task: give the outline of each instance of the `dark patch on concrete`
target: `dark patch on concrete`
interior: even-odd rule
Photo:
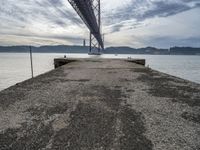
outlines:
[[[187,112],[185,112],[180,116],[187,120],[192,121],[192,122],[200,124],[200,114],[196,114]]]
[[[122,82],[129,82],[132,81],[126,78],[119,78],[119,81]]]
[[[123,98],[123,95],[119,89],[109,89],[103,86],[92,86],[91,89],[92,89],[90,94],[90,88],[86,90],[83,96],[90,97],[94,96],[98,97],[98,100],[101,101],[113,110],[113,111],[101,109],[95,105],[91,105],[90,101],[86,103],[79,103],[75,111],[70,114],[70,125],[66,128],[62,129],[56,133],[53,139],[53,144],[52,149],[62,149],[60,148],[69,149],[86,149],[90,150],[97,149],[110,149],[113,145],[114,140],[117,136],[116,131],[116,121],[118,117],[121,121],[121,129],[124,135],[119,139],[119,143],[120,149],[152,149],[152,143],[143,135],[146,130],[145,129],[142,115],[129,108],[129,105],[121,106],[121,98]]]
[[[47,106],[43,107],[39,106],[41,107],[36,107],[27,109],[26,112],[28,112],[32,114],[34,116],[38,116],[45,115],[46,117],[51,116],[55,114],[62,114],[67,111],[68,107],[67,103],[60,103],[54,106],[48,107]]]
[[[91,80],[89,79],[81,79],[77,80],[69,79],[64,80],[67,82],[89,82]]]
[[[7,150],[11,149],[12,144],[16,141],[17,137],[17,129],[8,129],[2,133],[0,133],[0,149],[3,150]]]
[[[8,129],[2,133],[0,133],[0,149],[3,150],[25,150],[40,149],[45,148],[50,139],[53,134],[53,130],[51,124],[47,124],[45,125],[42,123],[36,122],[35,121],[33,125],[22,124],[22,127],[17,129]]]
[[[11,149],[15,150],[30,149],[40,149],[46,147],[54,132],[52,128],[51,123],[45,123],[45,125],[42,121],[55,114],[62,114],[68,109],[67,104],[63,103],[60,103],[55,106],[49,107],[40,107],[30,108],[25,111],[31,113],[32,116],[37,116],[33,119],[31,124],[23,123],[20,128],[16,129],[8,129],[2,133],[0,135],[0,143],[2,143],[0,149],[6,149],[4,150]]]
[[[200,106],[200,94],[199,89],[190,86],[186,84],[183,83],[185,83],[184,79],[183,81],[180,81],[180,79],[175,80],[177,79],[174,76],[173,78],[169,76],[165,75],[165,76],[160,73],[154,72],[155,71],[150,71],[146,73],[148,74],[143,74],[138,77],[138,80],[147,83],[151,88],[147,91],[154,96],[161,97],[172,98],[172,101],[175,102],[185,103],[192,107],[196,106]],[[185,85],[181,86],[170,83],[170,81],[176,83],[180,83]]]
[[[53,139],[53,144],[52,149],[84,149],[91,150],[100,148],[103,149],[109,149],[112,143],[115,133],[114,127],[115,119],[114,114],[110,112],[104,111],[102,111],[93,107],[89,104],[79,103],[75,111],[71,113],[70,117],[71,119],[70,124],[68,128],[62,129],[58,132],[56,134]]]
[[[146,130],[144,126],[144,121],[143,123],[144,118],[142,117],[141,113],[138,113],[131,109],[130,109],[128,105],[124,106],[121,106],[122,98],[126,96],[122,94],[121,89],[117,89],[121,87],[119,87],[115,89],[108,89],[107,87],[101,86],[93,86],[91,91],[90,89],[87,90],[92,92],[90,93],[86,92],[85,94],[84,92],[84,96],[96,96],[100,99],[98,100],[104,103],[113,110],[113,113],[111,113],[112,119],[110,122],[112,125],[110,126],[114,126],[111,131],[112,133],[112,138],[116,137],[116,133],[114,133],[113,128],[116,128],[116,121],[118,117],[121,121],[121,128],[123,135],[120,139],[119,143],[120,147],[120,149],[152,149],[152,144],[150,140],[149,140],[143,135]],[[101,112],[96,112],[93,110],[94,115],[98,116]],[[101,148],[103,149],[110,149],[106,146]],[[107,119],[106,118],[106,114],[110,113],[108,111],[105,115],[105,120],[109,120]],[[85,149],[93,149],[95,148],[91,146],[91,147]],[[78,114],[84,114],[80,112],[79,112]],[[93,106],[87,106],[91,108]],[[81,108],[77,108],[77,110],[79,109]],[[67,134],[69,133],[64,133]],[[77,145],[80,146],[82,145]]]
[[[136,91],[133,89],[127,89],[126,91],[132,93]]]
[[[66,111],[68,107],[66,103],[60,103],[55,106],[49,107],[40,107],[42,106],[27,109],[26,112],[30,112],[32,116],[36,116],[32,119],[32,124],[23,123],[20,128],[16,129],[8,129],[2,133],[0,133],[0,143],[0,149],[11,150],[15,150],[30,149],[30,150],[34,149],[38,149],[45,148],[54,132],[51,123],[52,122],[46,123],[44,125],[43,121],[49,117],[55,114],[62,114]]]
[[[67,82],[88,82],[91,80],[87,79],[77,79],[79,80],[72,79],[58,78],[50,78],[52,79],[47,79],[40,81],[45,84],[56,82],[62,82],[60,83]]]
[[[122,82],[134,82],[134,80],[132,80],[125,78],[120,78],[119,81]]]
[[[51,138],[51,137],[53,134],[53,130],[51,124],[46,124],[41,123],[30,126],[24,126],[22,129],[24,130],[20,132],[23,133],[25,130],[25,134],[14,142],[12,146],[15,150],[27,149],[31,150],[32,149],[40,149],[45,148]]]
[[[103,95],[104,96],[100,97],[100,100],[106,103],[107,105],[108,106],[112,108],[114,110],[118,110],[123,97],[124,97],[126,96],[122,94],[121,90],[117,89],[112,89],[112,90],[105,87],[97,86],[93,88],[97,91],[99,91],[100,90]]]
[[[123,88],[121,87],[123,86],[114,86],[114,88],[119,89]]]
[[[83,93],[83,96],[88,97],[95,96],[99,98],[100,99],[98,100],[103,102],[112,109],[116,111],[117,110],[119,109],[120,104],[123,97],[126,97],[126,95],[122,94],[121,90],[119,89],[110,89],[104,86],[93,86],[89,88]]]
[[[63,82],[61,83],[66,82],[88,82],[91,80],[89,79],[76,79],[78,80],[74,79],[69,79],[56,77],[52,78],[48,78],[50,79],[46,78],[40,81],[45,84],[50,84],[51,83],[52,84],[54,82]]]
[[[39,82],[43,83],[41,84],[47,84],[45,85],[51,84],[57,82],[63,82],[67,81],[63,78],[56,77],[52,78],[45,78]]]
[[[118,72],[114,71],[108,71],[109,74],[116,74]]]
[[[46,112],[46,114],[50,116],[56,114],[62,114],[67,111],[68,107],[68,104],[64,103],[59,103],[61,104],[51,107],[49,107]]]
[[[151,141],[146,138],[144,134],[146,131],[144,124],[144,118],[143,118],[141,113],[135,111],[135,110],[128,108],[128,106],[126,106],[122,108],[120,112],[120,116],[122,124],[122,129],[123,135],[120,139],[120,149],[133,150],[149,150],[153,149],[153,145]]]
[[[12,87],[9,89],[8,89],[1,91],[0,98],[0,106],[4,109],[5,109],[16,102],[25,99],[25,95],[26,97],[24,90],[20,88],[16,88]]]

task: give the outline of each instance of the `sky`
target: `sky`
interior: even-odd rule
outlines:
[[[185,46],[200,47],[200,0],[101,0],[102,12],[102,31],[105,36],[105,46],[121,46],[140,47],[153,46],[161,48],[168,48],[174,46]],[[36,46],[47,45],[78,45],[82,44],[84,38],[88,41],[89,31],[73,9],[67,0],[0,0],[0,45],[4,46],[19,45],[32,45]]]

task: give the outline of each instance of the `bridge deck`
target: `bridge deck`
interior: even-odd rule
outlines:
[[[167,75],[124,60],[78,60],[50,72],[19,84],[0,92],[0,149],[13,149],[17,150],[28,149],[88,149],[94,150],[97,149],[111,149],[115,150],[120,149],[142,149],[179,149],[183,150],[196,149],[200,149],[200,85],[193,83]]]

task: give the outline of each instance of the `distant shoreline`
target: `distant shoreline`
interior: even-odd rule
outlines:
[[[200,48],[186,47],[172,47],[168,49],[161,49],[153,47],[138,48],[124,47],[109,47],[102,51],[103,54],[125,54],[144,55],[195,55],[200,56]],[[87,54],[89,49],[89,47],[85,46],[74,46],[62,45],[58,45],[56,46],[48,46],[34,47],[33,45],[32,49],[33,53],[68,53],[81,54],[79,53],[85,54],[83,53]],[[0,53],[29,53],[29,46],[0,46]]]

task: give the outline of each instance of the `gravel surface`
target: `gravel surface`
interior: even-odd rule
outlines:
[[[64,150],[154,150],[196,150],[200,149],[200,85],[162,73],[155,71],[125,60],[80,59],[30,80],[25,81],[0,92],[0,150]]]

